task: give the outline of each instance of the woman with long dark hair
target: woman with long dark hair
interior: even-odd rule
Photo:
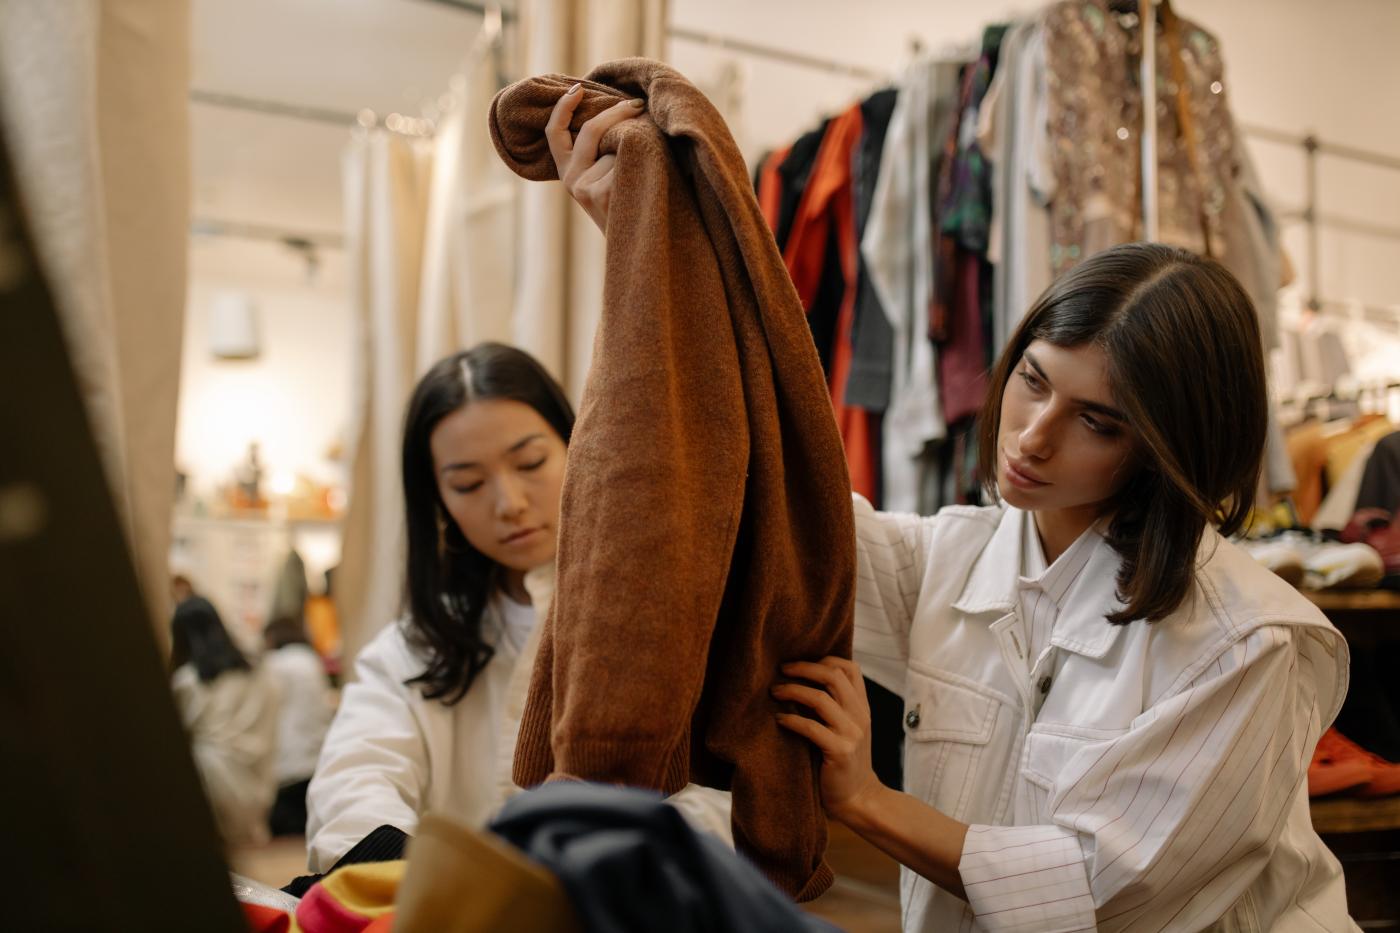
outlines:
[[[512,791],[510,765],[536,642],[531,636],[551,596],[561,488],[574,413],[560,386],[535,359],[519,349],[489,342],[439,361],[419,382],[406,409],[402,454],[407,540],[405,613],[363,649],[326,740],[307,796],[309,865],[313,872],[325,872],[357,845],[357,856],[394,857],[429,808],[474,825],[483,823]],[[715,791],[683,793],[680,808],[717,832],[727,826],[727,802]]]
[[[194,760],[224,839],[232,843],[264,841],[268,835],[267,820],[276,792],[275,756],[277,721],[276,693],[236,646],[211,602],[196,595],[178,604],[172,619],[172,692],[190,737]]]
[[[324,871],[381,826],[392,847],[411,834],[421,813],[431,808],[472,823],[482,822],[500,800],[495,775],[506,689],[537,618],[526,574],[552,566],[566,448],[575,418],[559,384],[528,353],[490,342],[442,359],[421,378],[408,404],[403,430],[402,471],[407,535],[404,614],[364,647],[323,747],[307,796],[309,865],[313,871]]]

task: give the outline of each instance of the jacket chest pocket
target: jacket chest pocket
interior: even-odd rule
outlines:
[[[1000,711],[1009,700],[990,688],[948,672],[910,667],[907,673],[905,712],[905,790],[953,818],[962,820],[974,807],[981,813],[993,805],[1002,782],[1000,772],[993,774],[988,758]]]
[[[1049,817],[1049,801],[1056,787],[1065,784],[1067,766],[1079,752],[1089,746],[1109,741],[1124,734],[1127,730],[1102,730],[1068,726],[1033,726],[1026,736],[1021,771],[1024,780],[1023,793],[1017,795],[1014,818],[1017,823],[1047,821]]]

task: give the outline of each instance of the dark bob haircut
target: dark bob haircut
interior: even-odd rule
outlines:
[[[510,399],[531,406],[568,445],[575,415],[562,389],[538,361],[524,351],[498,343],[484,343],[439,361],[421,378],[408,404],[403,435],[402,468],[407,530],[406,604],[409,617],[408,640],[428,657],[427,670],[407,682],[421,685],[423,696],[452,704],[461,699],[494,653],[481,634],[481,617],[494,588],[499,585],[498,565],[469,544],[442,504],[434,471],[430,440],[433,431],[446,416],[475,401]]]
[[[1198,547],[1207,524],[1215,522],[1224,536],[1239,530],[1246,521],[1258,483],[1267,428],[1268,410],[1260,331],[1254,307],[1238,281],[1216,261],[1160,244],[1126,244],[1095,254],[1058,279],[1031,308],[999,358],[981,417],[979,455],[982,483],[994,500],[1001,402],[1007,384],[1027,347],[1037,339],[1066,349],[1091,344],[1104,350],[1114,403],[1126,414],[1135,445],[1134,473],[1104,510],[1110,517],[1107,540],[1121,558],[1117,595],[1124,608],[1108,618],[1113,624],[1164,619],[1182,603],[1193,581]]]
[[[176,608],[172,620],[171,669],[175,670],[187,663],[192,665],[200,681],[208,684],[229,671],[250,670],[250,664],[234,643],[215,608],[207,599],[195,596],[182,601]]]

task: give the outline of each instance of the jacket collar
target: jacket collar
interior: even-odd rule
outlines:
[[[1107,653],[1125,627],[1107,623],[1106,616],[1122,607],[1116,595],[1120,558],[1096,532],[1089,532],[1097,537],[1086,565],[1064,596],[1051,639],[1052,645],[1087,657],[1100,658]],[[973,615],[994,614],[998,618],[1018,608],[1023,536],[1031,519],[1030,513],[1007,506],[996,529],[974,564],[964,588],[952,607],[957,611]]]

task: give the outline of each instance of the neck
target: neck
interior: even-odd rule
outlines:
[[[1036,511],[1032,513],[1045,557],[1047,565],[1052,565],[1098,518],[1097,506],[1092,505],[1065,509]]]
[[[532,601],[524,585],[525,571],[510,569],[505,570],[501,578],[500,588],[508,597],[519,604],[530,605]]]

